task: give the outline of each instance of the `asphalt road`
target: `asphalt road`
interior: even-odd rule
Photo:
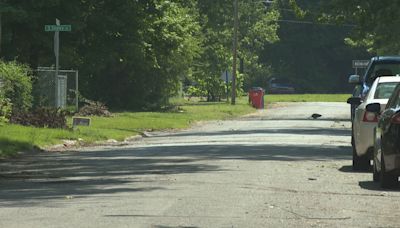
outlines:
[[[152,132],[142,139],[125,145],[88,148],[77,151],[28,154],[21,159],[0,161],[0,227],[157,227],[161,228],[172,227],[400,227],[400,188],[389,191],[380,189],[378,184],[372,182],[372,174],[351,172],[351,161],[349,109],[348,104],[336,103],[282,103],[274,107],[236,120],[201,123],[188,130],[176,132]],[[323,116],[316,120],[309,117],[315,112]]]

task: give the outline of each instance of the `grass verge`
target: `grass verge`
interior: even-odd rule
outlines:
[[[127,112],[115,113],[114,117],[110,118],[100,117],[92,117],[92,125],[89,127],[80,127],[76,130],[44,129],[29,127],[7,124],[0,125],[0,157],[9,156],[13,155],[18,151],[24,151],[29,150],[35,147],[42,147],[61,143],[64,139],[73,140],[81,139],[86,143],[91,143],[108,139],[123,140],[128,137],[136,135],[143,131],[148,130],[180,129],[186,128],[193,122],[206,120],[227,119],[243,115],[255,111],[247,103],[247,97],[237,98],[237,105],[233,106],[222,102],[201,102],[195,99],[191,101],[180,99],[173,99],[172,103],[180,108],[170,112]],[[295,94],[293,95],[266,95],[264,100],[268,103],[283,102],[345,102],[350,95],[346,94],[335,94],[331,95],[323,94]]]
[[[267,103],[284,102],[346,102],[349,97],[351,97],[351,94],[267,94],[264,99]]]
[[[108,139],[123,140],[128,137],[136,135],[143,131],[148,130],[180,129],[189,127],[191,123],[198,121],[206,120],[227,119],[243,115],[254,111],[254,109],[247,104],[247,98],[238,99],[237,105],[233,106],[226,103],[220,102],[208,103],[196,101],[174,100],[175,105],[179,105],[179,109],[169,112],[127,112],[115,113],[113,117],[109,118],[103,117],[92,117],[92,125],[89,127],[78,127],[77,130],[45,129],[8,124],[0,125],[0,156],[11,156],[20,151],[29,150],[35,147],[42,147],[61,143],[64,139],[73,140],[81,139],[86,143],[91,143]]]

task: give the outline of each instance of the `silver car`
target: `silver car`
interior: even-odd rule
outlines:
[[[374,143],[374,130],[377,126],[378,120],[378,115],[375,113],[366,111],[366,105],[373,103],[380,103],[383,111],[394,89],[400,82],[400,76],[386,76],[384,77],[378,77],[374,82],[364,100],[356,109],[353,124],[353,170],[368,170],[370,167],[370,160],[372,159]]]

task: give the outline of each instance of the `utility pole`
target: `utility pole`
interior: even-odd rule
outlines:
[[[1,58],[1,54],[2,50],[1,48],[2,42],[2,14],[0,11],[0,56]]]
[[[233,51],[233,61],[232,80],[232,95],[231,104],[234,105],[235,105],[236,97],[236,80],[237,56],[238,36],[238,0],[234,0],[234,32]]]
[[[55,31],[54,40],[54,52],[56,61],[55,70],[55,106],[58,108],[60,106],[58,96],[59,98],[59,90],[58,86],[59,86],[58,80],[59,70],[59,44],[60,46],[59,37],[59,31]],[[60,20],[58,19],[56,19],[56,25],[59,26],[60,26]]]

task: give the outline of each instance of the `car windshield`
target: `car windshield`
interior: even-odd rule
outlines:
[[[367,76],[367,80],[366,80],[368,84],[372,84],[372,83],[377,77],[384,76],[389,76],[400,75],[400,62],[390,62],[388,63],[384,62],[380,62],[370,66],[373,67],[369,70],[369,74]]]
[[[374,99],[389,99],[389,98],[392,94],[394,90],[399,83],[397,82],[389,82],[385,83],[382,83],[378,84],[377,88],[374,95]]]

